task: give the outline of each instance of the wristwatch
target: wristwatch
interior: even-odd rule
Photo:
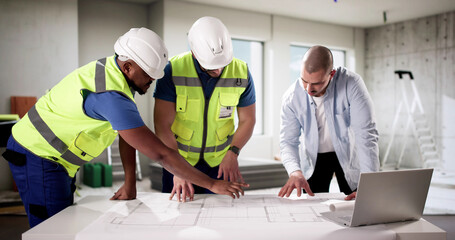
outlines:
[[[240,151],[240,149],[238,147],[234,146],[230,146],[229,150],[236,154],[237,155],[239,155]]]

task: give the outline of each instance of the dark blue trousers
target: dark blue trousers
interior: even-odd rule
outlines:
[[[10,151],[8,155],[4,155],[8,161],[13,177],[18,189],[29,220],[29,224],[31,228],[35,226],[69,206],[73,204],[73,194],[75,190],[75,178],[69,177],[64,167],[59,164],[37,156],[25,149],[19,144],[11,136],[8,141],[7,147],[7,151]]]
[[[219,166],[213,167],[213,168],[208,165],[205,160],[199,160],[197,164],[194,167],[196,168],[210,177],[214,179],[217,179],[218,172],[219,168]],[[173,179],[174,175],[163,168],[162,185],[162,192],[165,193],[171,193],[174,185],[173,184]],[[203,188],[193,184],[194,189],[196,194],[214,194],[210,190]]]

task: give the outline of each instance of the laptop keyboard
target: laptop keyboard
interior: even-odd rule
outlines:
[[[352,216],[340,216],[339,218],[346,221],[350,222],[352,218]]]
[[[331,221],[342,225],[349,226],[349,223],[350,225],[352,219],[352,215],[347,215],[346,213],[334,212],[322,212],[321,215],[327,219]]]

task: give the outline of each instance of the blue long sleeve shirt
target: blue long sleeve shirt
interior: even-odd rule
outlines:
[[[341,166],[345,174],[346,179],[351,189],[356,189],[361,172],[370,172],[379,170],[378,134],[374,117],[373,104],[366,87],[361,77],[343,67],[339,67],[328,86],[324,95],[324,104],[325,114],[333,145]],[[301,169],[306,179],[311,177],[316,163],[319,141],[317,120],[315,115],[316,105],[303,87],[303,82],[298,80],[287,90],[282,99],[280,135],[280,142],[281,156],[283,164],[289,174]]]

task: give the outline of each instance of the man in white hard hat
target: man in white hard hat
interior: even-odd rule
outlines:
[[[21,120],[12,127],[12,136],[8,139],[7,150],[3,155],[8,161],[27,213],[31,228],[72,204],[75,187],[75,175],[80,166],[98,156],[120,135],[119,147],[125,174],[125,182],[111,199],[127,200],[136,198],[135,157],[135,148],[151,159],[156,161],[178,176],[183,177],[194,183],[219,193],[237,197],[243,192],[242,187],[248,185],[214,180],[189,165],[177,152],[165,146],[142,121],[133,98],[135,93],[144,94],[154,80],[163,76],[163,69],[168,60],[168,52],[161,38],[152,31],[145,28],[133,28],[117,40],[114,47],[116,55],[97,60],[77,69],[68,75],[39,100]]]
[[[327,47],[321,46],[313,46],[306,53],[303,59],[300,78],[285,92],[282,101],[280,138],[281,159],[289,175],[288,181],[281,189],[278,195],[282,197],[289,197],[293,190],[297,188],[297,196],[301,195],[303,188],[310,196],[315,192],[328,192],[331,180],[335,174],[341,192],[347,195],[346,200],[354,199],[361,172],[373,172],[379,170],[378,132],[377,131],[372,100],[362,79],[359,75],[342,67],[333,68],[333,55]],[[302,133],[304,144],[300,145],[300,137]],[[304,146],[303,150],[298,148]]]
[[[243,182],[238,163],[238,156],[242,148],[251,137],[255,123],[255,97],[254,84],[246,63],[233,57],[232,41],[226,26],[218,19],[213,17],[202,17],[193,24],[188,34],[188,39],[191,51],[183,53],[172,58],[166,67],[164,77],[158,80],[154,95],[155,99],[155,108],[154,119],[156,134],[166,145],[177,150],[190,164],[213,178],[220,178],[234,182]],[[163,169],[163,192],[171,192],[171,198],[176,194],[179,201],[193,200],[194,193],[211,193],[207,189],[195,187],[186,179],[176,176]],[[236,109],[239,121],[237,129],[235,131],[234,117]]]

